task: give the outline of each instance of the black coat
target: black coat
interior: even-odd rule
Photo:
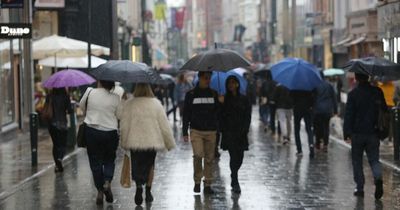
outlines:
[[[344,122],[344,133],[345,137],[349,137],[354,134],[377,134],[377,130],[378,118],[379,109],[386,110],[387,108],[383,93],[378,87],[371,86],[371,85],[367,83],[365,84],[360,84],[355,88],[348,94],[348,98],[346,106]]]
[[[66,130],[67,128],[67,113],[71,114],[73,111],[70,100],[69,96],[64,94],[51,94],[47,96],[46,100],[47,100],[51,97],[53,109],[53,116],[50,122],[51,124],[52,125],[58,129],[62,130]]]
[[[220,124],[222,135],[221,148],[224,150],[236,149],[241,150],[248,150],[249,145],[247,135],[249,130],[251,119],[251,105],[249,101],[246,96],[241,95],[234,97],[235,96],[226,97],[223,106],[222,104],[221,119]]]
[[[292,109],[293,107],[293,101],[292,97],[290,93],[290,90],[283,86],[284,85],[278,84],[280,85],[277,85],[274,91],[273,98],[272,98],[275,103],[276,107],[276,108],[287,109]]]

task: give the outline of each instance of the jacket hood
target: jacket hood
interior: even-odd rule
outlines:
[[[238,83],[237,94],[238,95],[240,95],[240,83],[239,79],[235,76],[233,75],[229,75],[226,80],[225,85],[226,94],[227,93],[229,93],[228,85],[228,81],[231,79],[233,79]]]

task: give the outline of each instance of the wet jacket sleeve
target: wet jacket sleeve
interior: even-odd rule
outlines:
[[[353,126],[355,121],[355,104],[354,97],[352,93],[349,93],[345,111],[344,121],[343,130],[344,134],[343,135],[346,140],[348,136],[350,138],[353,130]]]
[[[188,92],[185,96],[184,107],[183,115],[182,130],[182,135],[184,136],[188,136],[188,130],[190,125],[190,121],[192,109],[193,94],[192,92]]]

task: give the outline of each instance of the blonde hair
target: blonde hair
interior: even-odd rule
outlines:
[[[134,92],[134,97],[155,97],[153,92],[149,84],[141,83],[137,83],[139,84],[136,84]]]

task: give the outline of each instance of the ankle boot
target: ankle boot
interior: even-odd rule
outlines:
[[[111,189],[111,185],[109,181],[105,181],[105,184],[103,186],[103,190],[105,197],[105,198],[108,203],[112,203],[113,201],[113,195]]]
[[[145,195],[146,195],[145,200],[147,203],[152,202],[154,199],[151,192],[151,188],[150,186],[146,186]]]
[[[103,192],[99,190],[96,198],[96,204],[98,205],[102,205],[103,203]]]
[[[143,190],[142,186],[137,186],[136,191],[135,197],[135,201],[136,205],[140,206],[143,202],[143,198],[142,196]]]

